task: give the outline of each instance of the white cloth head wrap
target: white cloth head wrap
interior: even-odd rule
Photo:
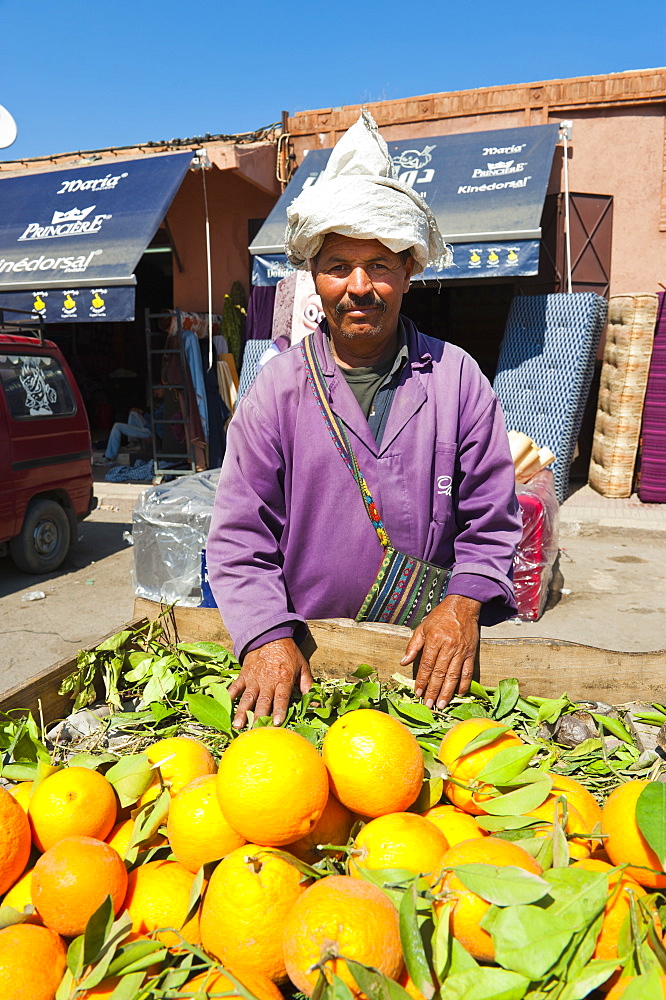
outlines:
[[[319,252],[328,232],[363,240],[378,240],[395,253],[408,250],[417,263],[416,274],[430,266],[439,270],[452,264],[451,250],[445,244],[432,211],[423,199],[407,185],[396,179],[390,154],[372,116],[366,110],[341,138],[333,150],[326,168],[315,184],[303,190],[287,209],[288,224],[285,236],[285,251],[290,262],[302,270]]]

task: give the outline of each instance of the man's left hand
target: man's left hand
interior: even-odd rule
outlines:
[[[415,683],[415,696],[424,698],[426,705],[431,708],[436,704],[438,708],[445,708],[455,693],[463,694],[468,690],[472,677],[475,657],[479,640],[479,628],[478,621],[482,602],[458,595],[449,595],[428,614],[416,628],[407,646],[406,653],[400,664],[404,666],[412,663],[421,650],[421,659]]]

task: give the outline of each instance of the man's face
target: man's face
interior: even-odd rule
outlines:
[[[403,295],[408,289],[414,262],[410,256],[404,264],[400,255],[391,251],[377,240],[360,240],[336,234],[328,234],[316,261],[313,265],[313,276],[331,332],[346,340],[382,340],[395,334]]]

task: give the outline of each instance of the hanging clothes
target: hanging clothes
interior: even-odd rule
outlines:
[[[248,306],[246,336],[246,341],[259,340],[272,340],[272,326],[274,306],[276,295],[276,286],[253,286]]]
[[[196,398],[196,404],[200,415],[205,441],[209,440],[209,432],[208,415],[204,374],[204,367],[201,354],[200,342],[195,334],[190,330],[183,330],[183,343],[186,359],[188,364]]]

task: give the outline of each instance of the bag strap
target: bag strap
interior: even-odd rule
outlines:
[[[323,418],[336,447],[357,484],[364,502],[366,511],[384,549],[391,545],[390,539],[366,482],[360,470],[347,435],[344,425],[338,416],[334,413],[329,405],[323,373],[314,345],[314,334],[309,334],[301,342],[301,349],[308,380]]]

